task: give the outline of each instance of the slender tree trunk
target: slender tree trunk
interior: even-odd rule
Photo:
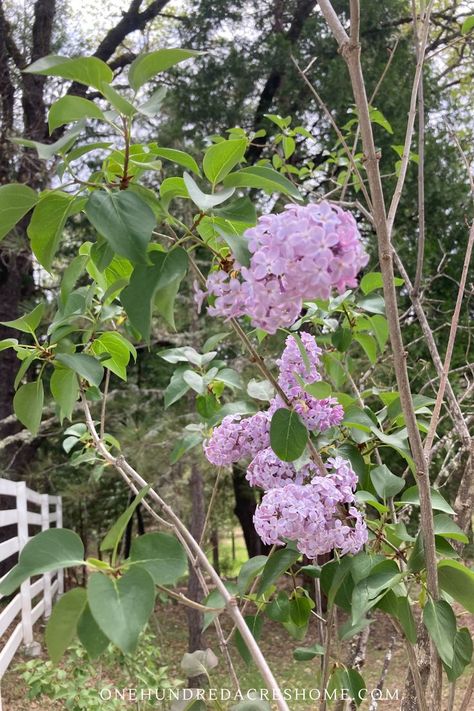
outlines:
[[[264,545],[255,530],[253,518],[257,504],[255,497],[255,491],[249,485],[245,477],[245,471],[239,467],[233,466],[233,482],[235,498],[235,503],[234,512],[240,523],[242,529],[249,558],[254,556],[268,553],[271,547]]]

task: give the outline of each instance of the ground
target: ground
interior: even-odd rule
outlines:
[[[281,626],[266,619],[262,645],[262,649],[283,688],[306,690],[317,688],[318,661],[299,662],[293,661],[292,650],[298,646],[308,646],[316,641],[314,630],[302,644],[292,640]],[[170,665],[169,672],[172,678],[183,678],[180,661],[187,648],[187,625],[185,609],[178,604],[168,603],[164,605],[160,602],[156,609],[162,653],[162,661]],[[32,701],[28,699],[28,689],[16,670],[12,668],[7,672],[2,685],[3,711],[54,711],[67,708],[62,702],[55,702],[44,696]],[[366,662],[362,672],[368,689],[375,688],[379,680],[387,645],[393,634],[392,626],[386,616],[377,613],[374,618]],[[397,688],[401,697],[405,675],[406,655],[402,640],[396,636],[393,656],[384,687],[393,693]],[[206,645],[215,651],[219,658],[219,665],[212,675],[212,686],[218,688],[229,687],[225,664],[220,654],[213,626],[205,634]],[[237,672],[242,689],[259,688],[263,686],[253,665],[247,666],[239,657],[238,653],[233,650]],[[307,711],[319,707],[315,702],[294,700],[288,703],[292,711]],[[457,687],[457,704],[454,709],[458,707],[472,670],[471,668],[459,681]],[[110,669],[105,676],[98,672],[92,681],[99,690],[103,684],[111,682]],[[400,702],[387,700],[379,703],[380,711],[398,711]],[[225,631],[229,632],[232,627],[223,614],[221,618]],[[367,711],[370,704],[364,703],[359,707],[363,711]],[[474,621],[470,619],[472,633],[474,630]],[[128,707],[140,708],[135,702]],[[38,637],[41,641],[41,628],[38,628]],[[103,702],[103,709],[107,708],[109,703]]]

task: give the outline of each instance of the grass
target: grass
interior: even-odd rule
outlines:
[[[302,691],[319,688],[319,659],[299,663],[293,659],[293,650],[298,646],[308,646],[316,642],[314,626],[303,642],[295,642],[278,623],[265,619],[261,648],[282,688]],[[184,675],[179,665],[183,655],[187,650],[187,626],[186,609],[173,602],[157,604],[156,617],[158,624],[158,650],[160,656],[156,665],[169,664],[169,674],[172,679],[182,679]],[[393,634],[393,630],[386,616],[377,613],[374,618],[364,667],[362,671],[366,687],[370,689],[377,687],[387,646]],[[56,711],[65,707],[44,696],[33,702],[28,700],[26,685],[14,668],[7,672],[2,687],[3,711]],[[395,637],[394,651],[384,688],[395,692],[398,688],[400,700],[402,695],[406,669],[406,655],[403,643],[399,637]],[[220,653],[213,626],[204,633],[203,648],[210,647],[218,656],[219,664],[211,674],[211,686],[218,689],[228,688],[230,684],[225,662]],[[242,690],[265,688],[253,664],[246,665],[231,644],[232,655]],[[114,683],[114,668],[103,668],[91,682],[99,690],[104,684]],[[317,703],[294,698],[288,704],[292,711],[312,711],[317,708]],[[339,643],[334,639],[333,644],[334,652],[346,659],[350,651],[350,642]],[[457,708],[468,681],[472,668],[457,682]],[[400,701],[388,700],[378,704],[381,711],[399,711]],[[227,635],[231,629],[231,622],[222,614],[221,621]],[[363,711],[367,711],[370,705],[365,701],[359,708]],[[124,708],[133,707],[138,710],[137,704],[123,703]],[[470,623],[473,632],[474,622],[471,618]],[[37,633],[41,639],[42,632],[40,628]]]

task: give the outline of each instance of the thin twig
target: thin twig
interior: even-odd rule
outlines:
[[[437,396],[427,436],[424,445],[426,457],[429,457],[437,427],[446,388],[454,345],[457,333],[461,308],[474,242],[474,221],[470,229],[469,236],[457,297],[455,308],[453,314],[446,353]]]
[[[103,393],[102,398],[101,412],[100,423],[100,439],[103,440],[105,432],[106,412],[107,402],[110,380],[110,370],[106,369]]]

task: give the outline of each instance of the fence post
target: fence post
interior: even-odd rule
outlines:
[[[47,620],[50,617],[52,608],[51,581],[51,573],[45,573],[43,576],[43,592],[45,608],[44,611],[44,615]],[[44,493],[41,497],[41,523],[42,531],[47,530],[50,526],[49,495]]]
[[[26,647],[30,647],[33,643],[33,631],[31,611],[32,611],[31,604],[30,579],[28,578],[21,586],[20,592],[22,609],[21,613],[21,617],[23,636],[23,642]],[[16,492],[18,519],[18,535],[20,552],[28,541],[28,514],[27,507],[26,482],[16,482]]]
[[[56,496],[56,528],[62,528],[63,524],[62,500],[62,496]],[[62,568],[57,572],[58,586],[58,598],[64,593],[64,569]]]

